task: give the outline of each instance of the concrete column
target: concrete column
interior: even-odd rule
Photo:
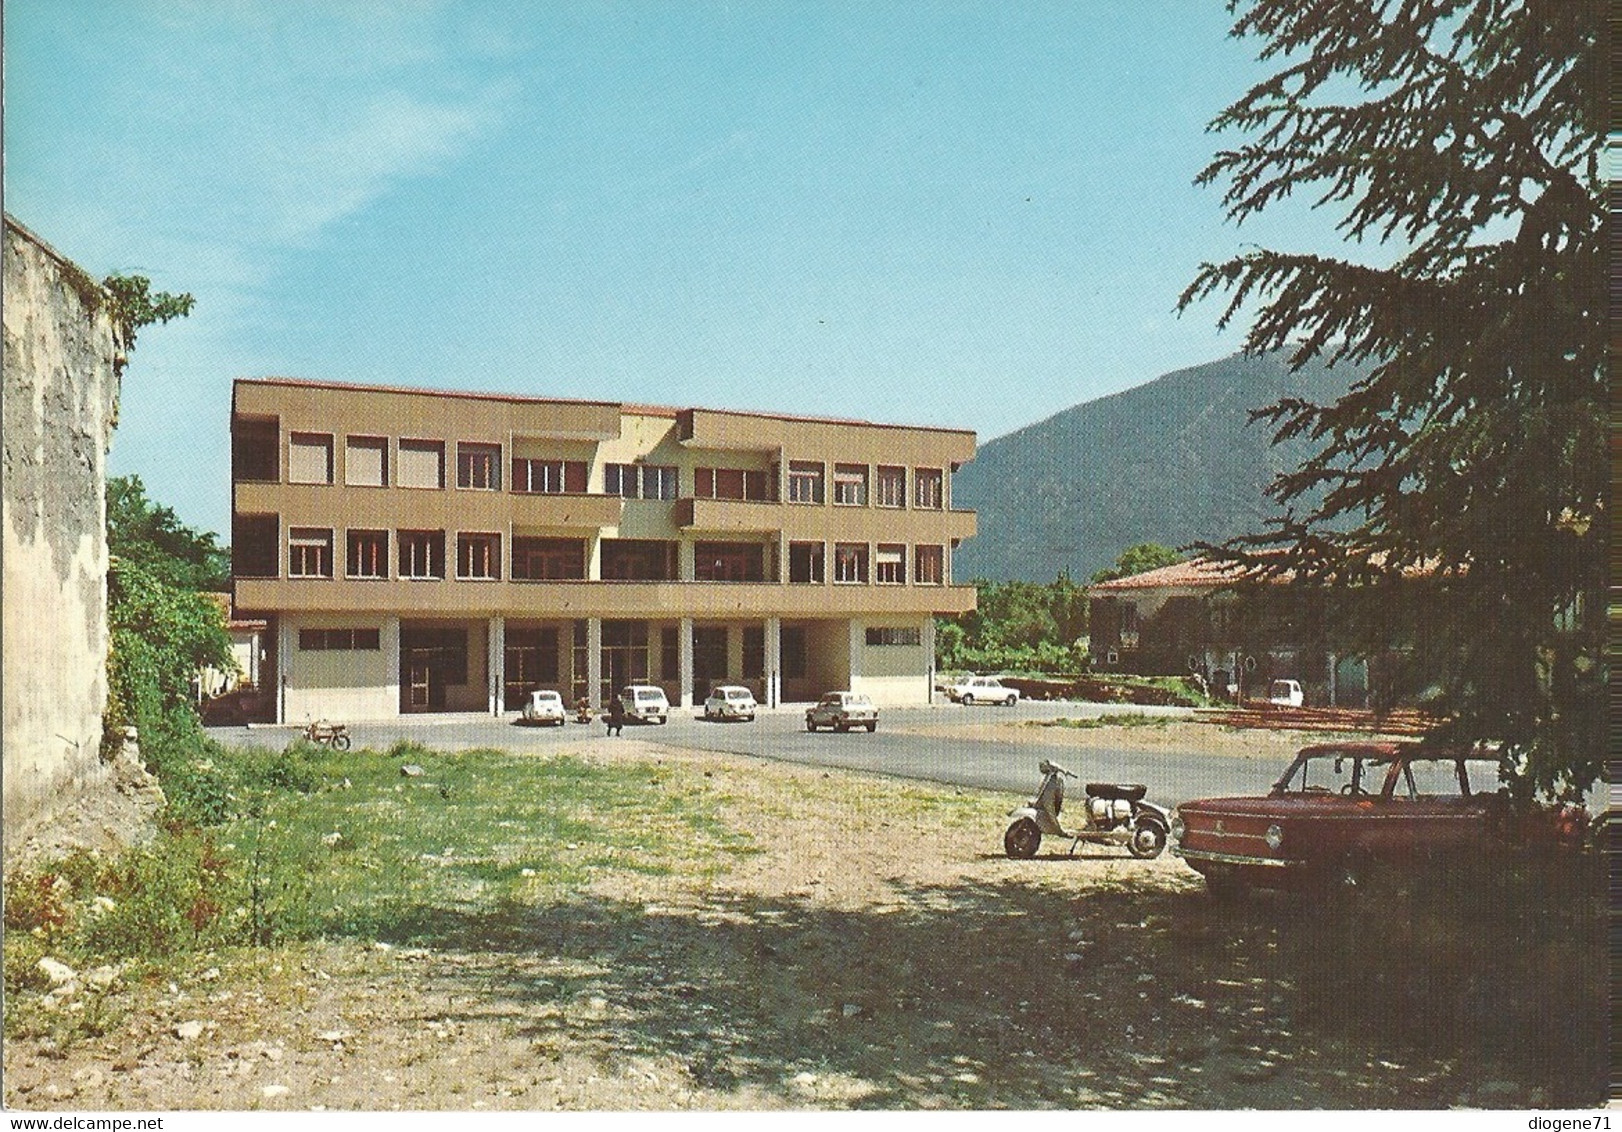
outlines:
[[[587,671],[588,697],[591,707],[595,710],[600,710],[603,706],[601,691],[602,673],[602,623],[600,617],[587,618]]]
[[[850,691],[859,691],[862,663],[865,647],[865,627],[859,620],[853,619],[848,622],[848,663],[850,678]]]
[[[696,551],[694,542],[684,538],[678,544],[678,579],[682,581],[692,581],[696,579]]]
[[[766,617],[764,628],[765,676],[765,690],[768,708],[774,708],[781,704],[781,618],[776,616]]]
[[[385,666],[385,694],[390,697],[389,709],[392,714],[399,714],[400,702],[400,680],[401,646],[400,618],[396,617],[385,617],[380,626],[380,644]]]
[[[1333,707],[1338,705],[1337,684],[1337,676],[1338,658],[1336,654],[1332,652],[1328,654],[1328,696],[1329,706]]]
[[[928,616],[923,621],[921,634],[926,663],[926,680],[924,692],[924,703],[929,704],[933,703],[934,680],[936,669],[936,624],[933,616]]]
[[[499,615],[489,618],[487,637],[487,661],[489,714],[500,716],[504,708],[505,619]]]
[[[690,710],[694,705],[692,690],[694,677],[693,636],[693,620],[689,617],[684,617],[679,620],[678,639],[678,662],[679,706]]]
[[[296,634],[285,615],[279,615],[277,619],[277,677],[275,721],[279,724],[288,723],[287,712],[288,708],[287,699],[291,673],[293,651]]]

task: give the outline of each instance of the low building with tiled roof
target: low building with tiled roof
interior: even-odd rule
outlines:
[[[1363,706],[1368,700],[1370,676],[1367,659],[1340,655],[1325,637],[1322,592],[1315,588],[1282,584],[1240,591],[1245,569],[1233,564],[1197,558],[1093,585],[1089,590],[1090,635],[1094,665],[1101,670],[1150,675],[1198,675],[1216,695],[1242,699],[1266,697],[1272,680],[1298,680],[1310,704]]]

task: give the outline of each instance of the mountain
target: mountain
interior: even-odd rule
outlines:
[[[1279,471],[1297,466],[1313,449],[1312,441],[1300,438],[1274,447],[1267,422],[1248,423],[1249,411],[1290,395],[1321,403],[1338,398],[1361,373],[1343,365],[1330,370],[1315,362],[1292,374],[1283,355],[1237,356],[1170,373],[1144,385],[1075,406],[1035,424],[986,442],[953,479],[953,506],[978,511],[978,534],[955,551],[953,577],[1051,581],[1062,568],[1083,583],[1097,570],[1113,565],[1123,548],[1147,541],[1177,547],[1196,541],[1215,541],[1262,529],[1265,518],[1278,512],[1264,490]]]

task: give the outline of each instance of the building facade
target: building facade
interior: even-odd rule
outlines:
[[[866,692],[879,702],[927,702],[933,682],[933,615],[973,609],[975,589],[951,584],[952,548],[975,532],[975,515],[951,509],[951,473],[975,453],[972,432],[757,414],[266,379],[237,381],[233,394],[233,572],[236,615],[266,622],[258,679],[274,720],[385,718],[402,712],[512,712],[533,688],[553,688],[598,706],[626,683],[660,684],[673,705],[690,706],[718,683],[744,683],[766,704],[809,699],[836,687]]]
[[[1326,637],[1322,591],[1277,581],[1238,590],[1239,572],[1197,558],[1089,587],[1089,629],[1093,663],[1098,670],[1157,676],[1200,676],[1215,695],[1237,699],[1264,698],[1273,679],[1293,679],[1302,684],[1309,706],[1366,706],[1370,690],[1369,663],[1364,658],[1337,653]]]

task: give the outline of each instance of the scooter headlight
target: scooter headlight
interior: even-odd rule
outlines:
[[[1269,826],[1265,832],[1264,839],[1269,849],[1275,852],[1279,852],[1284,840],[1284,834],[1281,826],[1275,823]]]
[[[1185,825],[1179,813],[1174,811],[1170,820],[1170,833],[1173,839],[1181,841],[1185,831]]]

